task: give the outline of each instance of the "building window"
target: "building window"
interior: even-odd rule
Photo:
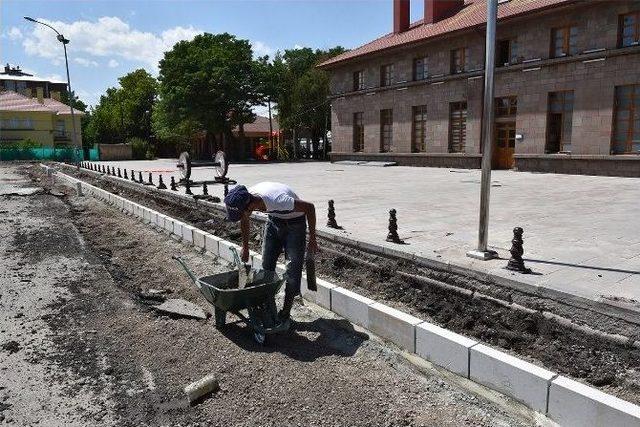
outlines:
[[[413,73],[414,81],[424,80],[424,79],[428,78],[428,57],[423,57],[414,59],[413,64]]]
[[[560,92],[553,92],[549,93],[548,106],[547,139],[545,153],[552,153],[571,152],[572,115],[574,94],[573,91],[562,91]]]
[[[461,73],[467,71],[468,53],[468,48],[458,48],[460,49],[455,49],[451,51],[451,74]]]
[[[449,153],[462,153],[465,151],[466,137],[467,102],[455,102],[450,104],[449,131]]]
[[[640,153],[640,84],[633,85],[617,86],[615,90],[614,119],[614,130],[611,150],[612,154],[619,154]]]
[[[385,86],[389,86],[393,84],[394,82],[394,64],[386,64],[388,65],[383,65],[380,70],[380,77],[381,75],[380,85],[384,87]]]
[[[557,58],[576,54],[577,52],[577,38],[578,30],[576,26],[569,26],[565,27],[552,29],[551,46],[551,57]]]
[[[427,106],[425,105],[413,107],[412,122],[412,152],[426,152],[426,132],[427,110]]]
[[[393,109],[385,109],[380,111],[380,146],[381,152],[388,152],[392,151],[393,135]]]
[[[0,123],[0,128],[6,130],[33,130],[34,126],[33,119],[29,118],[20,119],[18,118],[11,118],[9,119],[2,119]]]
[[[519,62],[518,59],[518,45],[517,40],[513,39],[509,40],[502,40],[498,42],[498,48],[496,60],[496,66],[500,67],[505,66]]]
[[[495,117],[498,118],[506,117],[515,116],[517,112],[517,96],[508,96],[510,97],[495,98]]]
[[[353,114],[353,152],[360,152],[364,151],[364,131],[363,116],[363,112],[358,112]]]
[[[618,47],[622,47],[635,46],[640,44],[640,11],[638,11],[619,16],[619,36]]]
[[[360,70],[353,73],[353,90],[355,91],[364,90],[364,71]]]

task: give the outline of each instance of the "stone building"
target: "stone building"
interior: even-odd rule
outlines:
[[[500,0],[498,10],[495,86],[495,129],[493,167],[521,170],[588,174],[640,176],[640,1]],[[318,65],[331,73],[332,126],[333,138],[331,160],[388,160],[403,165],[479,168],[481,161],[481,129],[486,12],[486,0],[425,0],[425,19],[409,23],[409,0],[393,0],[393,32]]]

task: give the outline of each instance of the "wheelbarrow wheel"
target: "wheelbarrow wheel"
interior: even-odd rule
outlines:
[[[262,332],[255,331],[254,334],[254,339],[257,343],[261,345],[265,345],[266,341],[266,334]]]
[[[225,326],[226,322],[226,311],[223,310],[217,307],[215,307],[215,322],[216,328],[220,329]]]

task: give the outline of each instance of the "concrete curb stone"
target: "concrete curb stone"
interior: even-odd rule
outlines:
[[[352,322],[363,327],[368,328],[369,324],[369,306],[376,301],[360,295],[350,290],[339,287],[331,288],[331,307],[332,311]]]
[[[635,405],[591,387],[565,377],[560,376],[552,380],[549,391],[549,399],[547,416],[563,426],[570,427],[640,427],[640,406]]]
[[[551,381],[557,374],[505,353],[482,344],[478,344],[470,348],[469,355],[470,359],[469,370],[469,378],[474,381],[512,397],[533,409],[544,414],[547,410],[547,402],[549,385]]]
[[[428,322],[424,322],[416,326],[416,354],[429,361],[448,370],[469,379],[469,349],[479,343],[478,342]]]
[[[369,329],[376,334],[394,343],[405,350],[415,353],[415,327],[419,324],[425,321],[381,303],[376,302],[368,306],[368,315]]]

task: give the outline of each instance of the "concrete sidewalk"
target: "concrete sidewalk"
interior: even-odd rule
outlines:
[[[317,203],[319,229],[354,239],[412,253],[418,256],[515,281],[534,291],[550,291],[640,311],[640,229],[635,218],[640,207],[640,179],[634,178],[601,177],[522,173],[510,171],[493,171],[489,244],[505,259],[481,261],[466,257],[466,251],[475,247],[477,239],[480,171],[431,168],[392,167],[381,168],[309,162],[301,163],[231,165],[228,176],[247,186],[263,181],[278,181],[290,184],[301,198]],[[152,171],[155,183],[160,172],[167,186],[172,175],[179,179],[174,159],[151,161],[102,162],[109,165],[143,172],[144,180]],[[504,270],[514,226],[524,227],[525,260],[536,275],[523,275]],[[385,243],[390,208],[397,210],[400,237],[406,240],[406,246]],[[337,222],[346,229],[338,231],[325,228],[328,199],[335,200]],[[192,180],[213,179],[213,168],[194,168]],[[209,186],[209,193],[222,197],[223,187]],[[193,193],[201,193],[201,188],[192,188]]]

